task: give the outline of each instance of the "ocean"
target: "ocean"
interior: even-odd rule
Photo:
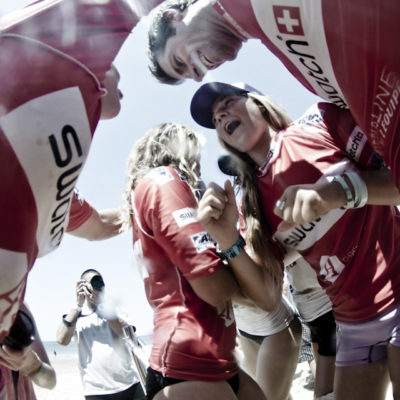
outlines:
[[[78,359],[77,347],[73,339],[72,339],[70,343],[66,346],[61,345],[55,341],[44,341],[43,343],[46,351],[50,359],[54,357],[61,356],[63,360],[70,359]],[[140,341],[147,352],[151,349],[151,335],[144,335],[138,337],[139,341]]]
[[[65,360],[65,358],[76,358],[78,357],[77,352],[77,348],[76,344],[72,341],[68,344],[70,345],[64,346],[59,344],[55,341],[44,341],[43,343],[46,351],[49,357],[57,357],[57,354],[58,355],[62,356]]]

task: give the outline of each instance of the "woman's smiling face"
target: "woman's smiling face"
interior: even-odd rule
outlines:
[[[264,143],[265,136],[268,131],[268,124],[261,112],[257,104],[249,97],[241,95],[229,95],[231,96],[221,97],[216,100],[212,108],[213,116],[213,122],[219,136],[222,140],[237,150],[243,152],[251,154],[260,144]]]

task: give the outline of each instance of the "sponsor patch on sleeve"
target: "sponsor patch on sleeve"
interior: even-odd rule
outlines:
[[[170,181],[174,180],[174,177],[168,169],[168,168],[161,166],[163,167],[158,167],[149,172],[148,176],[150,177],[160,185],[162,185]]]
[[[215,244],[210,235],[206,232],[200,232],[191,236],[191,239],[198,254],[210,248],[215,248]]]
[[[192,208],[187,207],[187,208],[180,209],[173,212],[172,214],[176,222],[179,227],[183,227],[192,223],[197,222],[196,213],[196,209]]]
[[[366,136],[362,131],[359,126],[356,126],[353,130],[350,136],[346,145],[346,150],[349,155],[355,160],[359,160],[363,149],[367,141],[367,137]]]

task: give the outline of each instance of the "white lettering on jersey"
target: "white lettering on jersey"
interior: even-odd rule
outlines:
[[[371,116],[370,128],[369,131],[372,144],[378,151],[383,152],[382,143],[386,137],[388,128],[389,128],[393,121],[393,116],[397,116],[397,111],[399,107],[400,91],[400,80],[398,75],[384,68],[381,73],[379,81],[378,89],[373,102],[373,110]]]
[[[172,214],[176,222],[179,227],[183,227],[192,223],[193,223],[197,222],[196,213],[196,209],[192,208],[187,207],[187,208],[180,209],[173,212]]]
[[[168,182],[174,180],[174,177],[168,169],[168,168],[167,168],[163,166],[155,168],[149,172],[148,176],[151,178],[160,185],[164,185],[163,184]]]
[[[191,239],[198,254],[210,248],[215,248],[215,246],[214,242],[211,237],[207,232],[200,232],[191,236]]]
[[[34,195],[38,217],[38,225],[36,238],[39,250],[39,255],[44,255],[59,245],[68,221],[68,213],[74,186],[86,159],[91,141],[91,133],[84,102],[79,89],[75,87],[55,92],[33,99],[0,118],[0,125],[12,146],[27,177]]]
[[[319,96],[342,107],[347,107],[344,97],[340,90],[333,71],[326,40],[322,14],[321,0],[251,0],[254,13],[261,28],[267,37],[297,68]]]
[[[320,277],[332,283],[334,283],[344,268],[345,266],[338,258],[337,256],[322,256],[320,259]]]
[[[313,222],[301,225],[297,225],[289,230],[284,232],[276,232],[275,237],[286,247],[293,248],[300,251],[305,250],[312,246],[327,233],[330,229],[342,216],[346,210],[342,209],[335,209],[317,219]]]
[[[311,247],[329,231],[334,224],[336,224],[345,213],[347,209],[340,208],[338,209],[334,209],[312,222],[301,225],[297,225],[286,231],[282,232],[276,231],[274,237],[282,243],[285,247],[299,251],[307,249]],[[316,183],[326,182],[328,176],[341,174],[346,170],[352,169],[352,163],[347,160],[334,165],[326,171],[324,175],[319,178]]]
[[[354,159],[358,161],[360,157],[362,151],[367,141],[367,137],[366,136],[360,128],[360,127],[356,126],[349,137],[348,141],[346,145],[346,150],[349,155]]]

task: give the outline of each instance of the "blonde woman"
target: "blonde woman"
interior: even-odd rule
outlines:
[[[316,103],[300,118],[292,123],[282,108],[252,88],[215,82],[202,86],[193,97],[191,110],[194,119],[203,126],[216,129],[221,143],[236,156],[243,183],[243,211],[246,221],[246,241],[252,246],[259,261],[253,265],[232,267],[244,275],[256,275],[260,284],[271,282],[268,293],[261,302],[280,292],[282,264],[275,259],[271,251],[275,242],[286,249],[287,264],[301,255],[315,269],[319,281],[332,301],[333,312],[339,328],[334,389],[335,399],[384,399],[387,385],[386,366],[389,370],[396,400],[400,398],[400,378],[398,365],[400,361],[400,277],[398,273],[400,256],[396,246],[400,239],[400,218],[396,207],[376,205],[399,204],[400,197],[389,171],[384,169],[376,169],[380,161],[349,112],[329,103]],[[214,185],[206,191],[199,208],[198,217],[221,248],[229,248],[239,238],[233,211],[236,207],[232,188],[228,183],[224,189]],[[276,240],[266,247],[265,238]],[[255,288],[249,285],[249,291]]]
[[[134,253],[143,270],[144,283],[148,300],[154,311],[154,324],[153,341],[146,385],[148,399],[189,399],[196,400],[223,399],[266,399],[254,380],[239,369],[233,355],[236,336],[236,329],[230,299],[240,291],[233,274],[216,254],[214,242],[196,219],[197,198],[200,175],[200,141],[197,134],[179,124],[166,123],[149,130],[135,145],[128,160],[128,179],[126,191],[126,224],[132,223]]]

